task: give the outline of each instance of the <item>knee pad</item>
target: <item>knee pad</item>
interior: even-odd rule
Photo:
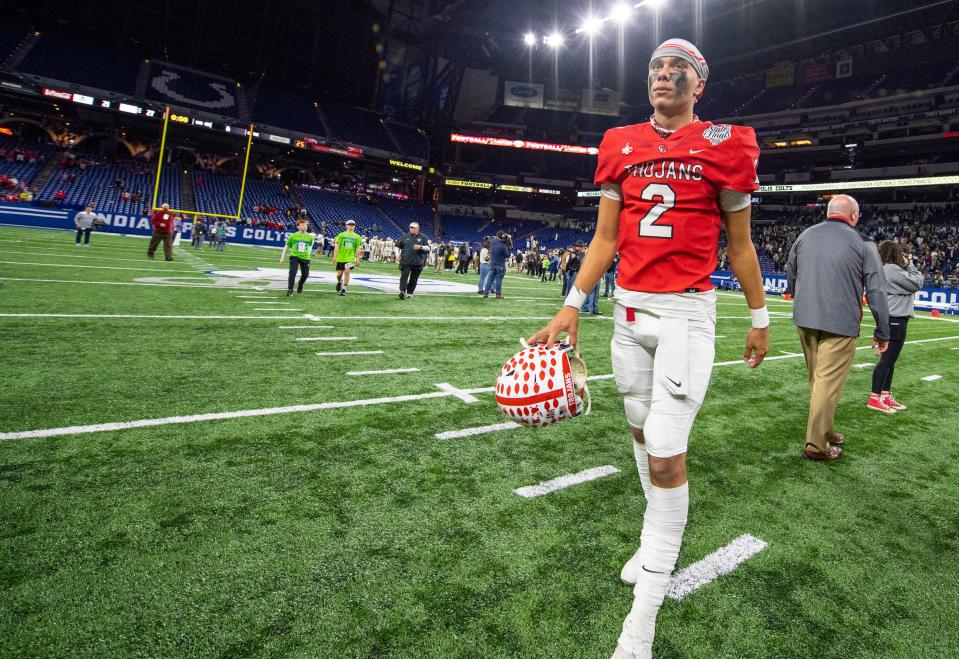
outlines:
[[[628,393],[624,398],[624,403],[625,411],[628,422],[632,428],[643,430],[650,412],[651,396],[645,397]]]
[[[682,413],[665,413],[661,411],[654,411],[648,415],[643,430],[648,455],[659,458],[669,458],[687,452],[689,435],[692,424],[698,410],[698,404],[695,409]]]

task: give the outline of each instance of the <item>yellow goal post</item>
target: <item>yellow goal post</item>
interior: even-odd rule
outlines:
[[[205,212],[198,210],[191,211],[171,208],[170,212],[195,216],[199,215],[237,220],[240,219],[246,184],[254,124],[250,123],[248,127],[248,136],[244,159],[244,163],[238,204],[236,214],[232,215]],[[154,191],[151,205],[152,211],[161,210],[157,204],[161,174],[165,153],[165,146],[171,112],[171,107],[167,106],[164,113],[163,127],[155,177]]]

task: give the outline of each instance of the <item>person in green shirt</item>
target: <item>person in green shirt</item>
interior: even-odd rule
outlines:
[[[297,272],[300,271],[300,278],[296,293],[302,293],[304,284],[309,275],[311,257],[314,251],[315,239],[313,235],[308,232],[308,220],[301,219],[296,222],[297,231],[288,237],[280,259],[280,265],[283,263],[288,250],[290,254],[287,296],[292,296]]]
[[[350,279],[351,271],[356,267],[361,254],[362,238],[354,231],[356,223],[352,219],[346,221],[346,231],[339,233],[334,240],[334,250],[333,259],[335,263],[337,282],[336,289],[341,296],[345,295]]]

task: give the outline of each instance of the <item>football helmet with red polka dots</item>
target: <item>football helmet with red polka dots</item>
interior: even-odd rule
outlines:
[[[587,383],[587,370],[584,362],[574,347],[566,343],[557,343],[547,349],[544,344],[528,345],[522,340],[523,349],[508,360],[502,368],[496,383],[496,399],[500,408],[508,417],[522,424],[540,427],[550,425],[558,421],[589,413],[591,404]]]

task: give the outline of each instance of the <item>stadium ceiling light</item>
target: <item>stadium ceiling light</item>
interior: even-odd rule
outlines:
[[[537,42],[537,38],[535,34],[531,32],[525,34],[523,38],[524,42],[527,46],[531,47],[535,46],[536,42]]]
[[[590,16],[585,19],[580,30],[577,30],[577,33],[584,33],[590,36],[598,32],[602,25],[603,20],[597,17]]]
[[[650,7],[654,9],[659,9],[665,4],[665,0],[645,0],[642,4]]]
[[[630,19],[632,14],[633,8],[632,6],[624,2],[620,2],[613,7],[610,13],[610,19],[621,24],[627,23]]]
[[[544,41],[545,45],[549,46],[555,49],[559,48],[563,45],[564,41],[564,36],[559,32],[555,32],[551,34],[544,37]]]

